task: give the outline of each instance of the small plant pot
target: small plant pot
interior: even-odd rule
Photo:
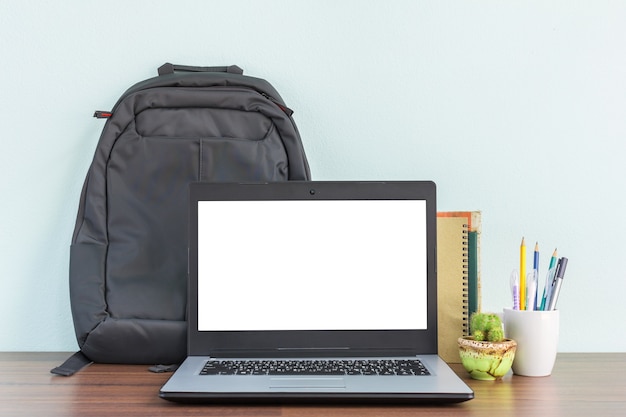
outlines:
[[[459,352],[464,368],[469,372],[471,377],[478,380],[494,380],[499,379],[508,373],[512,365],[514,358],[517,344],[514,340],[506,339],[500,342],[476,341],[471,336],[466,337],[462,337],[458,339]]]

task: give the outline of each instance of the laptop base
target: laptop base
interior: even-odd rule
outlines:
[[[362,404],[383,403],[387,404],[456,403],[471,400],[475,394],[451,369],[447,364],[436,355],[419,355],[415,357],[391,358],[389,359],[419,359],[426,367],[430,375],[395,376],[377,375],[291,375],[287,376],[265,375],[200,375],[200,371],[209,358],[200,356],[196,357],[188,357],[179,369],[161,389],[159,396],[165,400],[182,403],[239,404],[243,403],[252,404],[298,403],[303,404]],[[258,387],[263,387],[262,393]]]

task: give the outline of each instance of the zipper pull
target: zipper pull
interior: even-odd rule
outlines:
[[[112,112],[108,111],[95,111],[93,117],[100,119],[106,118],[107,119],[111,117],[112,116]]]
[[[265,93],[260,93],[261,95],[275,104],[285,113],[290,117],[293,115],[294,111],[289,108],[281,103],[276,99],[272,97]]]

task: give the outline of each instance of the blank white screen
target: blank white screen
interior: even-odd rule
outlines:
[[[204,201],[198,203],[198,329],[202,331],[263,330],[340,330],[425,329],[427,321],[427,302],[426,207],[424,200],[359,200],[343,201],[311,200],[307,201]]]

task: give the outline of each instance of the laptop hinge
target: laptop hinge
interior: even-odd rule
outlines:
[[[291,358],[314,357],[401,357],[416,356],[415,350],[409,349],[387,349],[383,350],[377,349],[354,349],[346,347],[344,348],[282,348],[257,350],[239,349],[211,350],[211,357],[218,358],[257,358],[274,357]]]

